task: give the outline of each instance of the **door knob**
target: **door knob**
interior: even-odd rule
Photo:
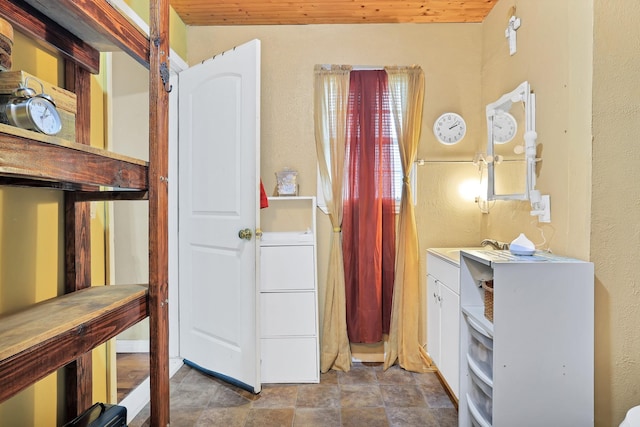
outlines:
[[[238,237],[241,239],[247,240],[251,240],[252,237],[252,233],[251,229],[247,228],[244,229],[239,231],[238,233]]]

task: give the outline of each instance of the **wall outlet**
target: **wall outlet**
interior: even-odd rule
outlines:
[[[550,195],[540,195],[540,190],[531,190],[529,195],[530,197],[531,207],[530,216],[538,216],[539,222],[547,223],[551,223],[550,214]]]
[[[550,195],[541,195],[539,201],[535,205],[534,210],[531,211],[531,215],[538,215],[538,221],[542,223],[551,223],[550,206]]]

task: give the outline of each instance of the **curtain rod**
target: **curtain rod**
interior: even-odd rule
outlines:
[[[417,165],[421,166],[427,163],[437,164],[438,163],[442,163],[447,164],[445,163],[458,164],[474,164],[473,160],[434,160],[420,159],[416,159],[414,163],[419,164]]]
[[[472,160],[433,160],[421,159],[417,159],[413,162],[420,166],[422,166],[428,163],[433,164],[478,164]],[[525,159],[506,159],[499,162],[500,163],[519,162],[523,162]]]
[[[339,66],[349,66],[353,70],[359,71],[364,70],[384,70],[385,66],[375,65],[355,65],[343,64]],[[320,67],[330,69],[332,66],[332,64],[321,64]]]

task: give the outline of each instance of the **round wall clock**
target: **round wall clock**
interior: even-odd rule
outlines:
[[[493,117],[493,142],[497,144],[502,144],[510,142],[515,137],[517,130],[517,121],[512,115],[506,112],[501,112]]]
[[[466,131],[466,124],[463,118],[458,113],[448,112],[441,115],[435,122],[433,128],[434,135],[441,144],[452,145],[457,143],[464,138]]]

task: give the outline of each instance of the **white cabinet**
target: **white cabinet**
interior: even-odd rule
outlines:
[[[459,336],[460,314],[459,285],[459,265],[457,261],[459,250],[453,249],[440,249],[434,248],[427,251],[427,349],[441,376],[457,399],[459,391]]]
[[[277,197],[269,199],[269,207],[261,211],[261,225],[263,233],[261,239],[260,284],[261,377],[262,383],[319,383],[319,349],[318,330],[315,216],[316,203],[314,197]]]
[[[515,256],[506,251],[461,251],[460,262],[461,309],[459,425],[465,427],[474,425],[503,427],[518,426],[588,426],[594,423],[594,281],[593,263],[538,252],[533,256]],[[484,291],[481,282],[493,280],[493,323],[484,316]]]

